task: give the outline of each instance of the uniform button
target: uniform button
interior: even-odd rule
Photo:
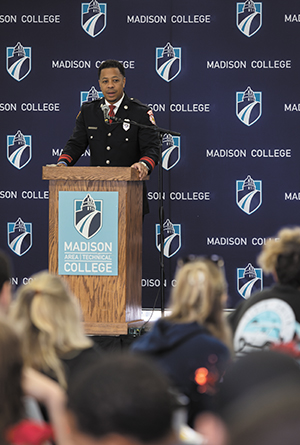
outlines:
[[[128,142],[130,140],[127,138],[125,138],[125,141]]]
[[[108,146],[105,148],[109,151],[111,148],[112,147]]]
[[[93,139],[93,135],[92,136],[91,134],[90,139]]]
[[[106,164],[110,164],[110,160],[106,160]]]
[[[109,133],[106,135],[110,137],[111,135],[111,133]]]
[[[128,109],[128,105],[124,105],[124,109],[128,110],[126,109]]]

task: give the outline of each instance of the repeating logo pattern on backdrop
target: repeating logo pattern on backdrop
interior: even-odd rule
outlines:
[[[7,135],[7,158],[11,164],[15,167],[20,170],[28,164],[31,159],[32,153],[32,148],[31,135],[23,135],[19,129],[15,135]]]
[[[85,32],[93,38],[99,35],[106,27],[107,7],[106,3],[99,3],[95,0],[93,0],[89,3],[81,3],[81,25]]]
[[[261,291],[263,287],[263,273],[261,268],[254,268],[250,262],[246,268],[237,268],[237,289],[239,293],[244,299],[248,299],[251,295],[253,293],[257,291]]]
[[[74,200],[74,224],[76,229],[84,238],[89,239],[98,233],[102,226],[102,200],[94,200],[89,193],[83,200]]]
[[[173,224],[168,218],[163,225],[163,233],[164,243],[163,252],[165,257],[169,258],[176,254],[180,250],[181,246],[181,224]],[[160,228],[160,224],[156,224],[156,246],[159,251],[161,251],[161,243]]]
[[[163,137],[162,144],[162,165],[165,170],[169,170],[171,169],[179,162],[180,158],[180,148],[181,142],[180,137],[176,136],[173,136],[169,134],[165,134]]]
[[[21,81],[30,73],[31,69],[31,47],[23,47],[19,41],[15,47],[6,47],[6,68],[8,73],[17,81]]]
[[[255,92],[248,86],[246,90],[242,92],[236,92],[236,114],[240,121],[246,125],[249,126],[253,125],[261,116],[262,112],[262,92]]]
[[[7,222],[7,235],[8,245],[13,252],[19,256],[26,254],[32,246],[32,223],[26,223],[19,217],[16,222]]]
[[[172,81],[181,71],[181,47],[173,47],[169,42],[163,47],[156,47],[156,71],[162,79],[168,82]]]
[[[238,2],[236,5],[236,23],[238,28],[242,33],[248,37],[252,37],[262,26],[262,2],[255,2],[251,0],[247,0],[244,2]]]
[[[249,174],[245,180],[236,180],[236,202],[239,208],[244,212],[249,215],[253,213],[261,206],[262,202],[262,180],[253,180]]]
[[[89,91],[81,91],[80,94],[80,107],[84,102],[88,102],[96,100],[103,97],[103,93],[96,90],[97,89],[93,86],[92,86]]]

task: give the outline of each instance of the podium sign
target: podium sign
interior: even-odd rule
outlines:
[[[62,275],[118,275],[118,192],[89,192],[59,191],[59,198],[58,241],[58,273]]]

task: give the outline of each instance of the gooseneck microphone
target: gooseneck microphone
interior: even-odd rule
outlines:
[[[109,106],[106,104],[101,104],[101,108],[104,116],[104,120],[107,124],[109,121],[109,114],[108,116],[109,110]]]

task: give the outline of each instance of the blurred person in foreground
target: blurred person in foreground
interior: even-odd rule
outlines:
[[[41,445],[54,438],[58,445],[66,445],[70,443],[67,428],[65,407],[66,401],[66,397],[64,392],[57,383],[33,370],[34,369],[24,368],[20,340],[16,333],[13,329],[5,320],[0,317],[0,445],[6,445],[10,444],[19,445]],[[25,395],[35,399],[35,400],[44,404],[47,408],[51,424],[34,420],[27,417],[25,409]]]
[[[217,408],[215,413],[208,413],[198,416],[195,423],[195,429],[205,435],[207,439],[207,445],[280,445],[284,443],[291,445],[299,444],[300,422],[300,367],[292,357],[277,351],[254,351],[232,363],[227,370],[217,396]],[[219,428],[222,423],[224,428]]]
[[[217,384],[222,377],[231,358],[231,341],[230,330],[224,317],[223,311],[227,296],[227,285],[223,269],[223,260],[219,257],[216,262],[204,257],[196,257],[179,268],[175,276],[177,284],[172,290],[171,297],[171,315],[158,320],[150,331],[136,340],[131,347],[134,352],[147,354],[154,358],[164,372],[168,375],[176,389],[189,398],[188,414],[188,424],[193,427],[195,415],[200,412],[212,408]]]
[[[26,285],[21,286],[18,290],[16,298],[9,315],[11,321],[22,338],[22,346],[25,365],[44,373],[58,382],[66,390],[69,380],[86,366],[98,360],[101,356],[100,351],[85,334],[83,328],[79,303],[71,293],[65,281],[58,276],[43,271],[32,276],[32,280]]]
[[[0,313],[7,314],[11,301],[12,297],[11,274],[11,267],[9,259],[5,253],[0,249]]]
[[[271,348],[282,349],[300,359],[299,343],[300,334],[300,227],[281,229],[275,238],[268,239],[262,249],[257,261],[266,275],[271,273],[276,283],[270,287],[255,293],[248,299],[242,302],[228,318],[234,333],[234,347],[236,354],[240,356],[252,350]]]
[[[173,424],[175,407],[175,399],[169,389],[169,383],[167,379],[150,360],[146,360],[128,353],[108,354],[96,365],[92,366],[70,384],[68,407],[71,436],[74,445],[176,445],[179,441]]]

